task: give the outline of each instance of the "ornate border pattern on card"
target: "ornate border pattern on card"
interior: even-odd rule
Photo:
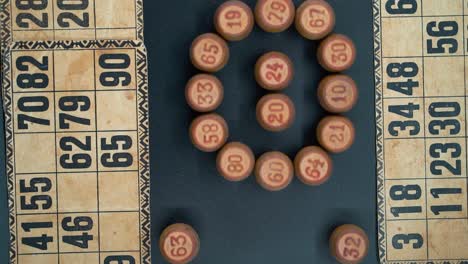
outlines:
[[[385,221],[385,196],[384,179],[383,134],[383,113],[382,109],[383,105],[382,94],[382,80],[381,69],[382,65],[381,54],[381,15],[380,8],[381,0],[373,0],[373,4],[374,30],[374,57],[375,79],[375,101],[376,123],[376,158],[377,162],[376,166],[377,182],[377,191],[378,237],[379,260],[384,264],[386,260],[386,244]]]

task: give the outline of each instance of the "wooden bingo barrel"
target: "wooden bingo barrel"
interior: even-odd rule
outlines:
[[[193,121],[190,127],[190,131],[189,131],[191,140],[195,147],[202,151],[207,152],[212,152],[216,151],[222,147],[226,143],[229,133],[227,124],[221,116],[217,114],[207,114],[200,116]]]
[[[258,0],[255,10],[255,16],[257,23],[264,31],[273,33],[277,32],[281,32],[289,28],[294,21],[295,13],[295,8],[294,3],[290,0]]]
[[[293,123],[295,119],[295,107],[292,101],[286,95],[280,94],[269,94],[261,98],[257,105],[256,109],[256,113],[257,119],[260,125],[265,129],[269,131],[275,132],[279,132],[284,130],[290,127]]]
[[[292,161],[290,160],[288,156],[280,152],[269,152],[262,155],[257,161],[255,168],[255,172],[257,181],[261,186],[267,190],[272,191],[278,191],[282,190],[288,186],[291,182],[293,178],[294,173],[294,169]]]
[[[330,248],[331,254],[335,257],[337,261],[343,264],[356,264],[361,263],[368,254],[369,242],[368,238],[366,234],[360,227],[353,225],[348,224],[339,227],[335,229],[330,238]]]
[[[275,91],[282,90],[288,87],[293,78],[294,74],[294,68],[292,63],[290,59],[285,54],[278,52],[270,52],[260,57],[257,62],[255,68],[255,74],[256,80],[259,85],[265,89]]]
[[[357,102],[358,98],[358,91],[357,86],[353,79],[346,75],[331,75],[326,77],[320,82],[318,90],[318,95],[319,101],[322,107],[327,111],[333,113],[343,113],[348,111],[352,109]]]
[[[317,135],[320,145],[328,151],[334,153],[339,153],[343,152],[347,150],[351,147],[354,142],[355,138],[355,131],[354,127],[352,123],[348,118],[340,116],[328,116],[321,120],[318,126],[317,131]]]
[[[201,112],[209,112],[214,110],[222,103],[224,96],[224,89],[222,83],[214,75],[204,74],[198,74],[189,80],[189,82],[187,83],[185,92],[186,100],[190,107],[196,111]]]
[[[245,179],[250,176],[254,168],[255,164],[255,157],[251,149],[246,145],[239,142],[233,142],[225,145],[222,149],[218,154],[217,159],[217,167],[218,171],[226,180],[236,182],[241,181]]]
[[[296,175],[304,184],[315,186],[320,185],[326,182],[330,177],[332,173],[332,161],[330,157],[324,150],[319,147],[315,146],[311,146],[302,149],[296,156],[294,162]]]
[[[175,224],[166,228],[161,235],[159,244],[162,255],[169,263],[174,264],[185,264],[191,262],[198,254],[200,247],[200,242],[199,237],[195,230],[191,226],[184,224]]]
[[[216,72],[222,69],[227,63],[229,59],[229,49],[226,42],[222,38],[215,34],[211,33],[207,33],[199,36],[194,40],[191,47],[190,54],[191,60],[194,66],[200,70],[208,72]]]
[[[335,14],[333,9],[326,1],[320,0],[307,0],[298,8],[295,21],[296,27],[299,33],[304,37],[311,40],[316,40],[321,39],[331,33],[335,25]]]
[[[239,41],[247,37],[252,31],[254,24],[254,17],[250,7],[245,4],[242,1],[232,0],[226,2],[219,7],[216,11],[214,21],[217,32],[227,40],[232,41]]]
[[[356,57],[356,49],[354,44],[352,40],[344,35],[338,34],[332,34],[322,41],[319,46],[317,56],[318,60],[322,67],[328,71],[333,72],[340,72],[348,69],[354,64]]]

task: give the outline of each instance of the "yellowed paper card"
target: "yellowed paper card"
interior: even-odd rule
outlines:
[[[147,67],[146,52],[142,43],[138,41],[113,41],[28,42],[16,43],[6,52],[4,62],[5,76],[3,86],[6,125],[7,153],[7,168],[10,214],[10,263],[28,264],[85,263],[89,264],[100,263],[150,264],[149,156],[148,127]]]
[[[378,200],[379,242],[380,263],[468,263],[467,162],[467,87],[466,73],[468,69],[467,59],[468,17],[468,0],[374,0],[375,65],[376,93]]]

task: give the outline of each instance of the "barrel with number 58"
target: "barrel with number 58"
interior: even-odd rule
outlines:
[[[207,152],[212,152],[216,151],[222,147],[226,142],[229,135],[228,125],[224,119],[220,115],[216,114],[206,114],[200,116],[193,121],[189,129],[190,138],[195,147],[202,151]]]

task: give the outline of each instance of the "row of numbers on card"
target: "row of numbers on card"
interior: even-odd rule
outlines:
[[[139,216],[138,212],[120,212],[118,213],[89,213],[46,215],[28,215],[18,216],[19,254],[69,253],[74,252],[139,251]]]
[[[117,1],[113,0],[15,0],[11,2],[11,19],[14,41],[25,40],[48,40],[87,39],[136,39],[137,18],[136,15],[137,6],[142,1],[130,0],[121,0]]]
[[[136,91],[135,52],[130,50],[95,51],[84,50],[80,51],[38,51],[14,53],[13,84],[15,119],[15,133],[22,133],[64,131],[126,130],[136,130],[136,124],[124,120],[134,120],[136,116]]]

